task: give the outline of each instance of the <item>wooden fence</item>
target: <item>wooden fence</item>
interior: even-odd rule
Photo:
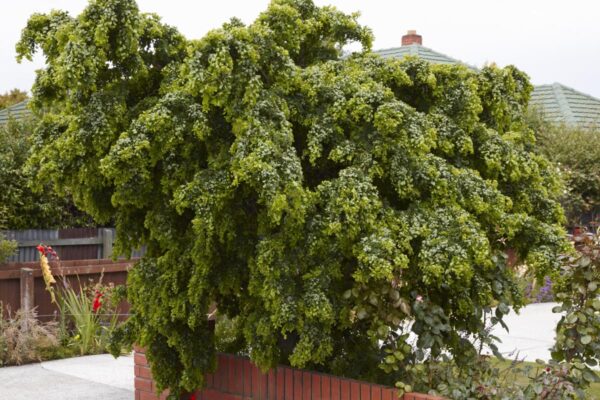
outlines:
[[[56,250],[61,260],[82,260],[111,258],[113,254],[113,245],[115,237],[115,228],[68,228],[67,229],[49,230],[32,229],[28,230],[10,230],[1,232],[9,239],[18,243],[17,253],[9,258],[7,262],[27,262],[40,260],[36,248],[40,243],[51,246]],[[132,257],[140,257],[144,252],[144,248],[133,252]]]
[[[14,312],[22,307],[29,309],[35,307],[39,318],[43,320],[53,319],[57,309],[55,305],[51,303],[51,298],[45,287],[40,267],[38,262],[28,262],[24,263],[11,263],[0,266],[0,301],[3,306],[2,310],[5,314],[9,311]],[[77,289],[84,285],[93,284],[102,279],[103,283],[125,284],[128,271],[133,266],[134,260],[92,259],[94,260],[82,260],[62,261],[59,268],[51,263],[55,276],[63,276],[71,286]],[[124,303],[120,308],[119,313],[128,313],[128,306]]]

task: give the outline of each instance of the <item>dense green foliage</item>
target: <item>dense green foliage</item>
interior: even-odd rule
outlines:
[[[187,40],[153,15],[139,13],[132,0],[96,0],[75,19],[62,12],[31,16],[17,49],[27,59],[41,48],[49,66],[38,73],[32,102],[39,119],[31,165],[40,180],[72,192],[76,203],[100,222],[115,217],[121,251],[146,244],[149,251],[129,275],[129,299],[135,314],[117,336],[145,346],[159,385],[171,387],[173,393],[197,387],[214,361],[214,337],[205,318],[212,303],[231,318],[253,360],[265,368],[280,363],[383,381],[399,380],[406,366],[446,351],[462,364],[477,353],[465,334],[486,337],[484,316],[496,304],[495,320],[522,302],[504,251],[512,247],[541,277],[558,267],[555,254],[563,248],[562,211],[557,201],[559,181],[546,159],[532,152],[533,134],[525,125],[524,114],[531,89],[526,76],[514,68],[487,67],[478,73],[461,66],[433,66],[419,60],[385,60],[369,54],[371,31],[357,24],[356,17],[328,7],[318,8],[309,0],[277,0],[248,27],[235,19],[199,40]],[[364,51],[341,59],[342,46],[355,40],[361,43]],[[417,352],[406,341],[410,329],[418,335]]]
[[[16,88],[9,91],[11,92],[6,92],[0,95],[0,110],[5,108],[23,101],[28,97],[26,92],[20,90]]]
[[[576,226],[594,221],[600,223],[600,127],[581,128],[552,123],[544,120],[542,115],[534,112],[529,117],[529,123],[536,130],[537,146],[538,150],[554,163],[562,173],[565,183],[565,190],[560,200],[564,208],[569,226]]]
[[[552,311],[563,314],[557,326],[557,338],[552,355],[554,359],[571,363],[576,367],[576,376],[584,385],[600,381],[597,375],[592,369],[600,365],[600,236],[583,234],[575,236],[575,241],[577,253],[566,258],[557,290],[557,297],[561,304]]]
[[[0,125],[0,229],[42,229],[83,226],[90,224],[92,220],[74,206],[68,195],[59,195],[54,191],[50,182],[37,180],[32,173],[25,170],[25,164],[32,150],[33,142],[32,132],[35,124],[32,118],[25,118],[20,120],[12,119],[5,125]]]

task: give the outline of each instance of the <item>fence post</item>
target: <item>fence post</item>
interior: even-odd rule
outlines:
[[[31,313],[34,307],[34,282],[33,269],[29,268],[20,268],[20,307],[21,311],[28,314]],[[23,319],[23,324],[22,329],[26,331],[29,330],[28,321],[28,316]]]
[[[102,229],[103,248],[102,257],[105,259],[111,258],[113,254],[113,233],[111,229]]]

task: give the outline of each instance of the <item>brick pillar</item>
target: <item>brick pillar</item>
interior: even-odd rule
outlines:
[[[169,393],[167,391],[163,393],[158,393],[155,386],[147,359],[146,358],[144,349],[136,346],[134,349],[135,389],[135,400],[166,400]]]

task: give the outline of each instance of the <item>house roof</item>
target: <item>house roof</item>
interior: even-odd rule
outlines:
[[[600,100],[559,83],[535,86],[529,105],[536,107],[551,121],[571,125],[585,126],[600,125]]]
[[[0,125],[6,124],[10,118],[18,119],[22,119],[26,116],[30,115],[31,111],[26,107],[29,101],[28,99],[8,107],[0,110]]]
[[[385,58],[403,58],[410,55],[419,57],[431,63],[438,64],[462,64],[472,69],[476,69],[476,68],[463,62],[416,43],[411,44],[393,48],[383,49],[373,51],[373,53],[377,54]]]

